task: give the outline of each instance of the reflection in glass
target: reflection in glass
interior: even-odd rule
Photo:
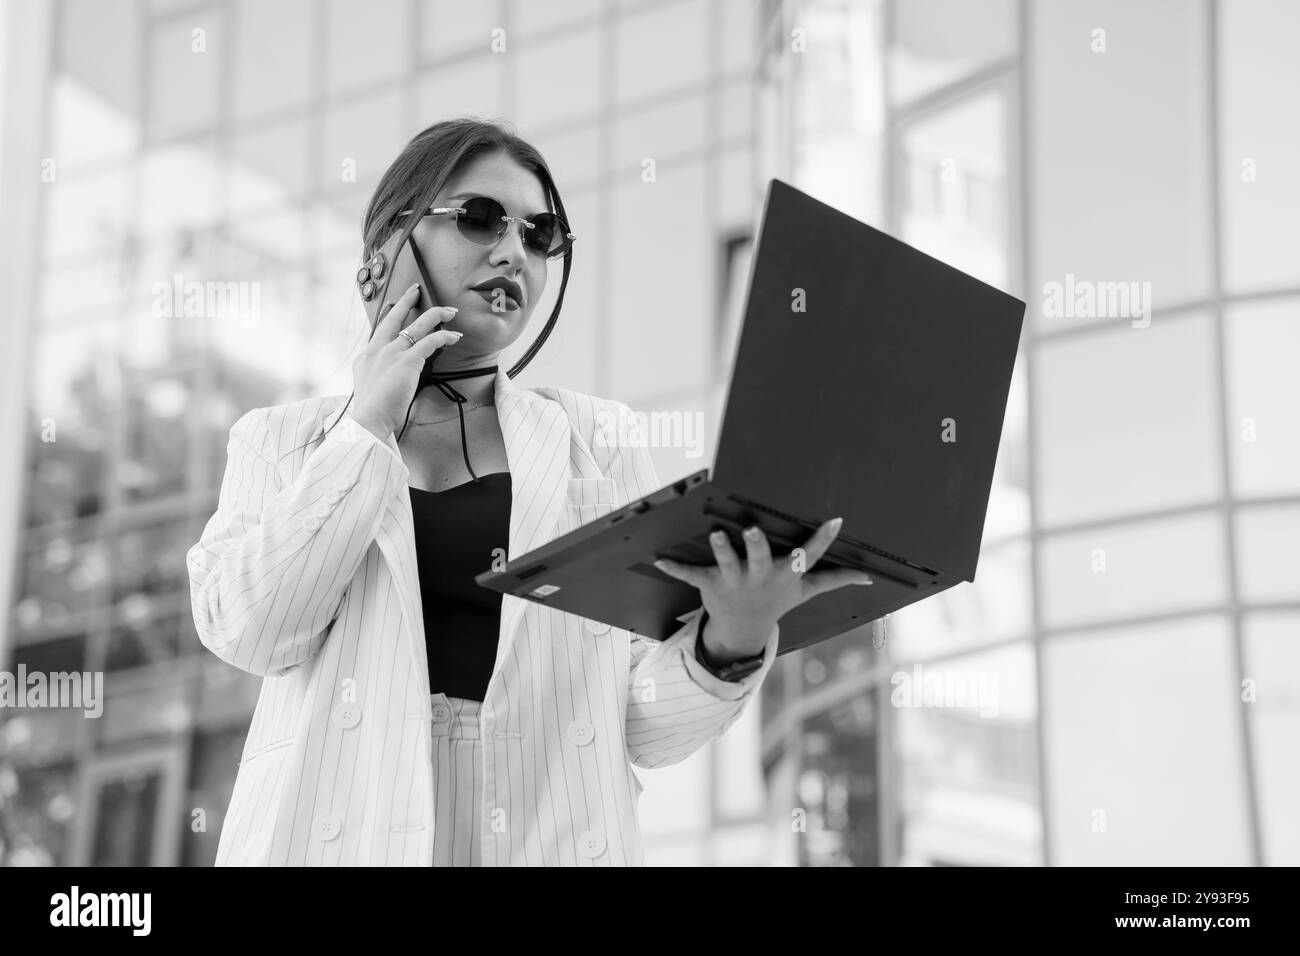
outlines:
[[[947,662],[922,664],[901,669],[891,678],[890,701],[898,760],[898,843],[901,865],[1040,865],[1041,818],[1038,803],[1035,679],[1032,645],[1025,643]]]
[[[92,529],[83,526],[57,533],[32,545],[27,552],[19,592],[19,620],[27,620],[46,628],[56,629],[72,624],[73,615],[87,611],[101,601],[109,567],[108,545],[105,541],[92,535]]]
[[[188,572],[185,555],[196,539],[188,520],[174,521],[123,531],[112,539],[112,600],[116,603],[136,595],[152,598],[162,598],[188,590]]]
[[[43,866],[67,866],[73,817],[77,814],[74,792],[76,765],[70,762],[38,767],[24,767],[20,774],[7,759],[5,724],[0,728],[0,867]]]
[[[1300,866],[1300,826],[1295,809],[1300,805],[1300,763],[1296,759],[1296,743],[1300,734],[1300,613],[1253,613],[1246,617],[1244,627],[1246,672],[1250,679],[1253,699],[1246,709],[1250,716],[1264,860],[1266,866]]]
[[[972,97],[906,125],[900,135],[899,184],[902,189],[899,220],[903,241],[996,287],[1007,288],[1009,269],[1008,237],[1009,219],[1006,180],[1006,98],[1000,89]]]
[[[865,693],[806,720],[802,733],[803,762],[797,785],[796,808],[805,810],[806,830],[799,833],[799,866],[873,866],[879,864],[878,806],[875,691]]]
[[[160,771],[143,769],[129,772],[102,784],[98,792],[93,854],[88,864],[92,866],[147,866],[152,863],[155,819],[159,801],[162,779]]]
[[[892,5],[894,20],[888,58],[891,95],[896,102],[910,100],[957,80],[991,63],[1014,55],[1016,43],[1016,3],[1012,0],[897,0]]]
[[[1300,493],[1300,419],[1295,412],[1300,408],[1300,380],[1294,372],[1300,365],[1300,297],[1231,306],[1225,313],[1228,361],[1228,416],[1233,489],[1236,496],[1292,495]]]

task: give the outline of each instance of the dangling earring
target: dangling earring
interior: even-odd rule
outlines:
[[[363,266],[359,269],[356,278],[362,298],[367,301],[373,298],[377,290],[376,280],[382,279],[386,269],[386,260],[382,252],[376,252],[372,258]]]

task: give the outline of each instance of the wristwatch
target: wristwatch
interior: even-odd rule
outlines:
[[[709,614],[705,609],[700,616],[696,639],[696,659],[702,666],[716,677],[729,682],[739,681],[762,666],[766,649],[755,656],[743,658],[724,664],[719,664],[711,660],[707,654],[703,637],[704,627]]]

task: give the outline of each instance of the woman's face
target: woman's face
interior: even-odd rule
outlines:
[[[522,241],[519,223],[511,223],[504,236],[491,245],[476,244],[459,233],[454,215],[423,216],[412,234],[433,284],[432,295],[436,305],[457,307],[459,311],[444,327],[464,333],[464,337],[438,360],[447,359],[447,367],[469,367],[485,357],[491,359],[519,338],[545,288],[548,264],[543,255],[529,250]],[[504,205],[507,215],[524,218],[547,210],[544,191],[538,178],[502,151],[475,157],[449,179],[431,206],[461,206],[469,193],[490,197]],[[422,279],[408,247],[397,250],[398,234],[381,248],[393,269],[385,298],[366,303],[372,324],[382,304],[396,300],[409,287]],[[523,299],[517,303],[507,294],[484,294],[473,288],[494,277],[506,277],[517,284]],[[417,316],[413,311],[401,326],[408,326]]]

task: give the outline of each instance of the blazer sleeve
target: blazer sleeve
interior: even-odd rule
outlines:
[[[699,621],[703,614],[702,606],[678,618],[684,625],[662,642],[632,634],[630,667],[625,736],[633,765],[650,769],[680,762],[729,728],[742,714],[776,660],[780,625],[774,626],[765,648],[762,667],[736,682],[725,681],[710,673],[695,657]],[[644,496],[660,488],[652,456],[643,445],[620,440],[610,458],[610,475],[627,496],[620,505]],[[624,422],[633,414],[625,405],[614,403]]]
[[[201,643],[223,660],[257,676],[280,676],[303,664],[321,649],[350,584],[380,526],[387,500],[402,489],[409,471],[402,459],[369,431],[350,418],[342,418],[317,445],[292,483],[284,481],[276,466],[265,409],[255,409],[239,419],[231,429],[218,507],[187,556],[194,620]]]

